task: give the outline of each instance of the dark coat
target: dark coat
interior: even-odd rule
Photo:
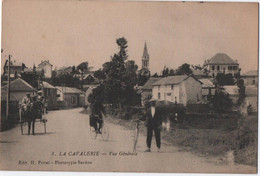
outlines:
[[[154,117],[152,117],[151,108],[149,107],[146,111],[144,115],[140,120],[144,121],[146,120],[148,128],[149,127],[157,128],[160,127],[162,124],[162,114],[160,112],[157,108],[155,108],[155,112]]]

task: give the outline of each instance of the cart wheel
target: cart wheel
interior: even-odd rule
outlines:
[[[108,127],[106,127],[103,123],[103,125],[101,129],[101,133],[103,140],[107,141],[109,137],[109,131]]]

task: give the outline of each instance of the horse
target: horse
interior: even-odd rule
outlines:
[[[31,104],[23,105],[22,108],[22,117],[24,118],[25,122],[28,122],[28,135],[30,135],[31,123],[32,125],[32,133],[34,136],[35,122],[35,117],[33,111],[33,103],[29,103]]]
[[[23,117],[28,123],[28,135],[30,135],[31,128],[32,126],[32,133],[34,136],[35,128],[35,120],[37,119],[41,119],[42,117],[42,103],[38,101],[33,101],[33,102],[27,105],[24,105],[22,109],[22,113]]]

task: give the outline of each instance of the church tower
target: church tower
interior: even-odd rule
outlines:
[[[142,69],[146,69],[149,70],[149,56],[147,48],[146,42],[145,42],[143,54],[142,59]]]

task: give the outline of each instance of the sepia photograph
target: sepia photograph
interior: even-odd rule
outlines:
[[[258,72],[259,50],[259,4],[255,2],[224,2],[136,1],[46,0],[2,0],[1,61],[1,111],[0,134],[0,171],[49,171],[94,172],[163,173],[202,173],[225,174],[256,174],[258,166]]]

